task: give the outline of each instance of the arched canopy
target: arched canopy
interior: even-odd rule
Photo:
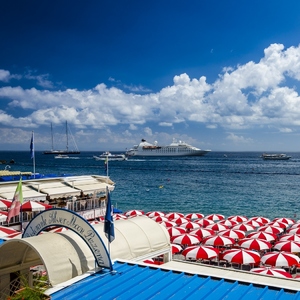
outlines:
[[[43,264],[47,271],[49,281],[54,286],[60,283],[91,270],[95,267],[95,261],[91,251],[81,237],[71,230],[67,230],[62,233],[45,233],[37,236],[20,239],[12,239],[3,243],[0,247],[0,276],[17,270],[23,268]],[[155,252],[166,251],[170,248],[170,239],[167,231],[163,226],[144,216],[129,219],[115,221],[115,239],[110,246],[110,255],[112,260],[118,258],[122,259],[135,260]],[[104,233],[103,224],[93,226],[107,246],[107,240]]]

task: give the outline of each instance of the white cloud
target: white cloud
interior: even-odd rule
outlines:
[[[247,143],[251,143],[254,141],[250,138],[246,138],[242,136],[235,135],[234,133],[229,133],[229,135],[225,138],[228,140],[236,144],[244,143],[249,144]]]

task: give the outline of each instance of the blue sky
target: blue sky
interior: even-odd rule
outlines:
[[[35,135],[35,150],[45,150],[51,147],[50,127],[52,122],[54,137],[54,148],[64,149],[64,125],[67,120],[80,151],[117,150],[124,151],[144,138],[150,142],[156,141],[160,144],[170,144],[173,139],[182,140],[200,148],[215,151],[300,151],[300,99],[299,95],[300,67],[300,2],[293,0],[284,3],[278,0],[272,1],[168,1],[35,1],[12,0],[1,3],[0,33],[0,122],[1,150],[28,150],[32,131]]]

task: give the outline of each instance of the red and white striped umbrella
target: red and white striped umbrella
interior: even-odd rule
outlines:
[[[276,226],[271,226],[267,225],[262,227],[261,226],[258,230],[258,231],[262,231],[270,233],[276,234],[276,235],[281,233],[285,230],[284,229]]]
[[[227,261],[232,263],[247,264],[254,264],[259,262],[260,260],[260,255],[256,252],[251,250],[241,249],[228,249],[230,250],[225,250],[222,256],[224,260],[228,260]]]
[[[207,219],[203,218],[205,219],[196,220],[195,222],[201,226],[201,227],[205,228],[209,225],[214,224],[214,221]]]
[[[44,210],[52,208],[52,206],[47,204],[35,201],[26,201],[28,202],[24,202],[21,206],[21,211],[44,211]]]
[[[285,269],[277,268],[260,267],[258,268],[254,268],[250,270],[250,272],[257,273],[264,275],[268,275],[277,277],[286,278],[293,278],[293,276],[289,273],[284,270]]]
[[[9,207],[10,209],[12,202],[11,200],[1,199],[0,200],[0,210],[8,210]]]
[[[209,215],[208,215],[204,218],[207,219],[214,221],[218,221],[226,219],[225,218],[225,216],[220,214],[211,214]]]
[[[100,221],[92,220],[94,221],[89,221],[90,226],[91,225],[95,225],[103,223]]]
[[[235,222],[241,223],[245,222],[249,219],[248,218],[244,216],[237,215],[235,216],[230,216],[226,219],[233,221],[237,221]]]
[[[169,221],[169,219],[163,216],[158,216],[150,218],[156,222]]]
[[[184,214],[176,212],[170,212],[172,213],[168,213],[164,216],[166,217],[170,220],[172,220],[180,217],[184,217]]]
[[[261,261],[263,263],[267,265],[278,266],[290,266],[299,264],[300,260],[298,256],[294,254],[288,252],[284,252],[272,251],[274,252],[269,252],[262,256]]]
[[[236,225],[240,223],[239,222],[231,220],[222,220],[220,221],[216,224],[221,224],[227,226],[229,228],[231,228]]]
[[[185,228],[187,230],[192,230],[199,229],[200,227],[200,225],[194,222],[189,221],[189,222],[184,223],[180,225],[181,228]]]
[[[5,237],[11,234],[20,233],[20,232],[12,228],[4,226],[0,226],[0,237]]]
[[[288,227],[289,225],[285,223],[278,221],[273,221],[271,222],[267,223],[269,224],[265,224],[269,226],[274,226],[279,227],[284,229]]]
[[[186,230],[184,228],[178,227],[169,227],[167,230],[170,236],[170,237],[180,235],[186,233]]]
[[[227,230],[220,231],[219,234],[220,235],[225,236],[236,239],[240,239],[245,237],[245,232],[240,230],[227,229]]]
[[[253,217],[248,220],[254,220],[260,223],[266,224],[270,222],[270,219],[266,218],[267,217],[255,216],[257,217]]]
[[[213,235],[216,233],[213,230],[205,228],[201,228],[194,230],[189,233],[192,234],[199,236],[202,239],[206,237],[208,237]]]
[[[114,220],[127,219],[127,217],[125,215],[121,214],[113,214],[113,218]],[[99,220],[101,221],[99,222],[104,222],[104,218]]]
[[[292,228],[287,230],[287,233],[292,234],[299,234],[300,236],[300,227],[296,227],[298,228]]]
[[[143,215],[145,214],[144,211],[140,210],[130,210],[126,212],[125,215],[125,216],[129,217],[133,217]]]
[[[172,227],[176,227],[178,225],[174,222],[170,221],[163,221],[158,223],[168,228]]]
[[[176,254],[180,253],[183,249],[180,245],[176,244],[171,244],[172,250],[172,254]]]
[[[201,240],[198,236],[189,234],[185,233],[187,234],[178,235],[180,236],[175,236],[171,237],[171,242],[174,243],[182,245],[193,245],[197,244],[201,242]]]
[[[56,233],[64,232],[68,230],[68,228],[62,227],[59,227],[49,230],[49,232]]]
[[[192,246],[188,247],[182,251],[182,255],[186,257],[188,259],[210,259],[218,257],[219,253],[219,250],[212,247],[206,246],[200,245],[202,246]]]
[[[183,217],[178,217],[180,218],[176,218],[172,219],[172,222],[174,222],[178,225],[181,225],[185,223],[189,222],[189,220]]]
[[[18,231],[15,232],[10,234],[6,236],[3,236],[2,239],[7,240],[17,238],[22,238],[22,233]]]
[[[273,248],[280,251],[294,252],[299,253],[300,251],[300,242],[292,241],[280,241],[276,243],[275,244]]]
[[[188,213],[190,214],[186,214],[185,217],[185,218],[193,220],[198,219],[200,219],[204,217],[204,215],[200,213]]]
[[[143,263],[150,264],[156,264],[154,260],[152,259],[147,259],[143,261]]]
[[[282,236],[281,236],[279,240],[280,241],[293,241],[300,242],[300,235],[294,234],[286,234]]]
[[[247,224],[255,227],[256,228],[263,226],[263,223],[259,222],[255,220],[249,220],[247,221],[243,224]]]
[[[300,223],[296,223],[292,225],[291,225],[289,229],[290,230],[295,228],[299,228],[300,227]]]
[[[151,212],[147,212],[146,214],[149,218],[153,218],[159,216],[165,216],[165,213],[158,211],[153,211]]]
[[[229,229],[229,227],[225,225],[223,225],[219,223],[214,223],[216,224],[212,224],[205,227],[208,229],[210,229],[216,231],[220,231],[224,230]]]
[[[249,233],[247,236],[247,238],[255,238],[265,240],[269,242],[275,241],[277,237],[275,234],[270,233],[262,231],[257,232]]]
[[[240,247],[252,250],[267,250],[271,249],[272,245],[271,243],[265,240],[258,239],[254,238],[247,238],[240,240],[238,243]]]
[[[234,226],[230,229],[239,230],[241,230],[246,232],[255,230],[255,227],[251,225],[243,223],[241,223],[239,224]]]
[[[235,242],[235,240],[229,237],[219,235],[215,235],[215,236],[208,237],[204,239],[203,244],[208,245],[216,246],[220,246],[233,245]]]
[[[285,218],[281,217],[282,218],[276,218],[272,221],[278,221],[284,223],[288,225],[292,225],[296,223],[295,222],[293,219],[289,218]]]
[[[7,220],[8,212],[6,211],[0,211],[0,222],[5,222]]]

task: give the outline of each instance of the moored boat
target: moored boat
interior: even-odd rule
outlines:
[[[57,159],[69,159],[70,157],[68,155],[64,154],[59,154],[54,157]]]
[[[125,154],[113,154],[109,152],[105,152],[98,156],[94,155],[93,157],[95,160],[99,160],[106,161],[104,160],[113,161],[122,161],[127,160],[127,158]]]
[[[135,146],[126,152],[127,157],[128,156],[153,157],[165,156],[165,157],[188,156],[202,156],[210,152],[212,150],[203,150],[193,146],[181,141],[178,142],[174,139],[170,145],[162,146],[155,142],[152,144],[148,142],[144,139],[142,139],[140,144]]]
[[[287,160],[291,158],[292,157],[285,154],[271,154],[263,153],[261,157],[265,160]]]

